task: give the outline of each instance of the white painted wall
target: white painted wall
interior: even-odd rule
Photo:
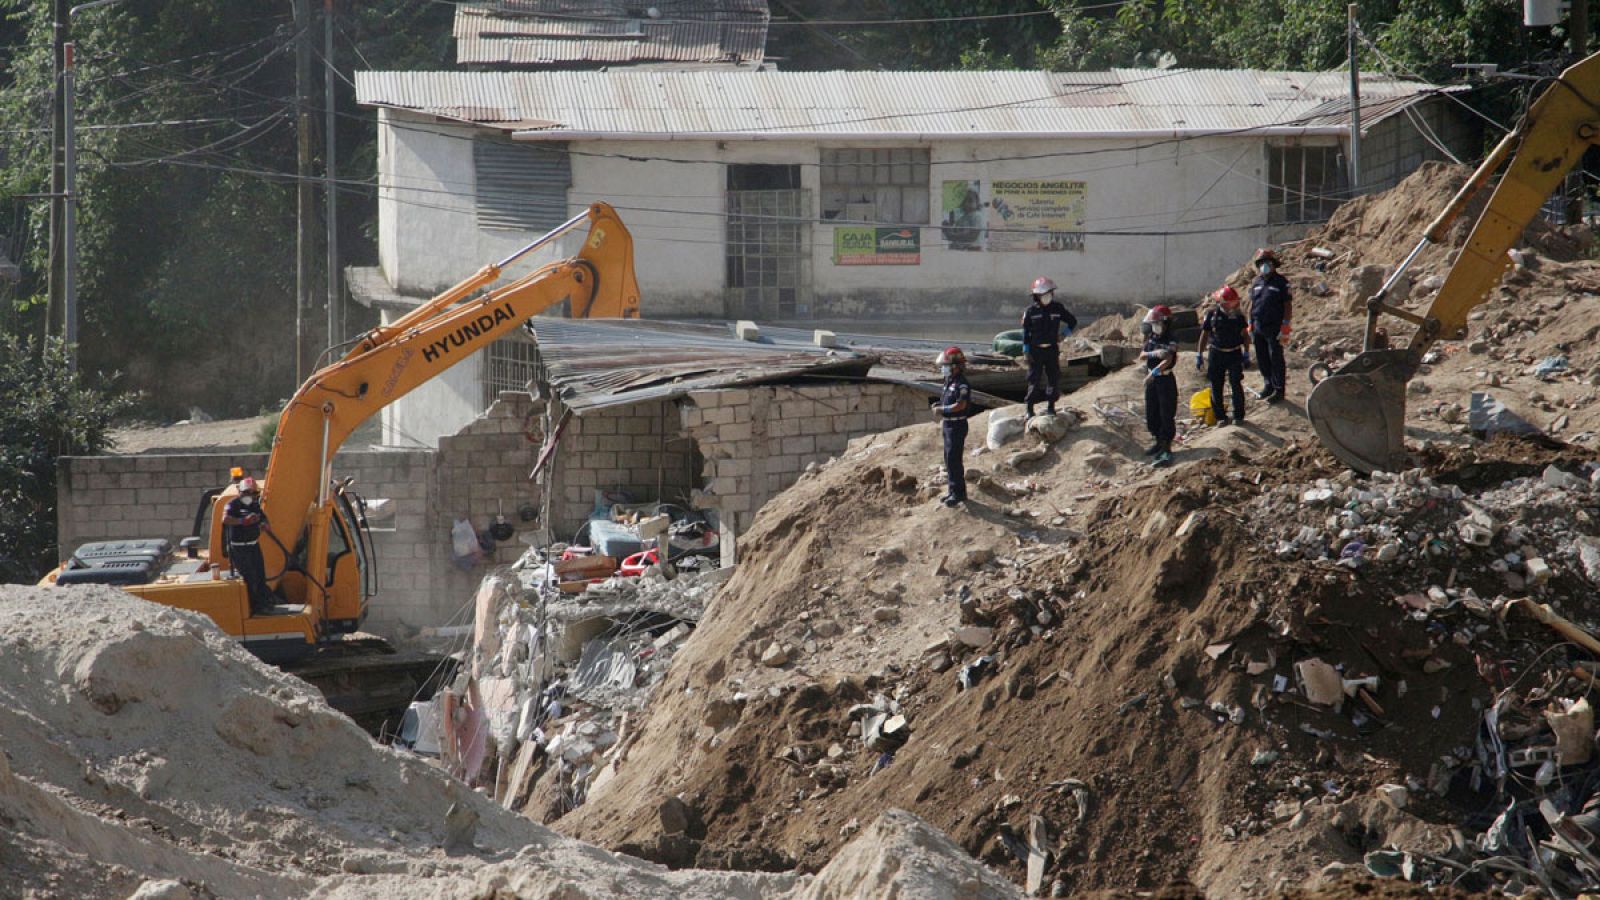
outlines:
[[[833,318],[897,316],[914,313],[983,316],[1011,310],[1035,275],[1046,274],[1064,286],[1069,297],[1089,305],[1146,303],[1156,299],[1193,297],[1212,288],[1271,236],[1266,228],[1265,141],[1256,135],[1182,140],[945,141],[932,148],[929,226],[923,232],[922,264],[915,266],[837,266],[832,261],[833,224],[812,226],[813,314]],[[801,163],[803,185],[819,197],[819,148],[815,141],[587,141],[574,145],[569,209],[575,213],[596,199],[614,204],[633,233],[645,316],[724,316],[724,193],[727,163]],[[412,114],[380,109],[380,262],[392,285],[405,293],[432,294],[523,245],[537,234],[477,228],[473,211],[472,128],[434,124]],[[1086,181],[1088,231],[1189,232],[1119,236],[1090,233],[1083,252],[973,252],[945,247],[937,227],[942,181],[969,179],[988,181],[1012,178]],[[534,266],[575,250],[572,237],[526,263]],[[885,146],[884,142],[853,142],[857,146]]]

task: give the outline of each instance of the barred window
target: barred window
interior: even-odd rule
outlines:
[[[481,380],[483,387],[483,409],[488,409],[502,391],[529,391],[529,385],[535,380],[537,363],[537,345],[520,330],[492,343],[485,349]]]

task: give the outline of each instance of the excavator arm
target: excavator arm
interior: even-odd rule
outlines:
[[[268,573],[284,571],[284,549],[298,549],[309,585],[305,602],[322,608],[323,618],[349,618],[352,610],[330,611],[323,590],[331,520],[332,458],[351,433],[374,413],[517,328],[533,316],[566,302],[573,317],[637,318],[639,293],[633,268],[631,236],[610,205],[599,203],[498,263],[490,265],[389,325],[374,329],[357,341],[343,358],[315,372],[296,393],[280,418],[260,501],[281,544],[262,541]],[[590,225],[578,255],[551,263],[494,290],[473,295],[497,280],[506,266],[585,221]]]
[[[1437,341],[1464,339],[1469,312],[1484,301],[1510,265],[1508,252],[1550,195],[1590,147],[1600,142],[1600,53],[1568,67],[1535,102],[1517,128],[1496,146],[1379,291],[1369,301],[1363,352],[1316,385],[1307,401],[1307,413],[1320,440],[1338,459],[1357,471],[1398,470],[1408,466],[1404,444],[1405,392],[1426,351]],[[1422,315],[1387,304],[1388,291],[1424,248],[1445,239],[1452,224],[1509,158],[1508,166],[1429,308]],[[1398,348],[1383,346],[1377,322],[1385,314],[1416,325],[1408,345]]]

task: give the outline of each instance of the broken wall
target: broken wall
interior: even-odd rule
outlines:
[[[705,458],[705,488],[698,505],[717,507],[726,522],[742,533],[765,502],[794,483],[809,463],[824,461],[843,452],[849,440],[929,420],[927,394],[901,385],[873,383],[759,387],[693,392],[680,405],[683,430],[695,440]]]
[[[667,501],[688,505],[690,493],[700,482],[695,468],[693,443],[680,433],[678,412],[672,400],[653,400],[624,406],[600,409],[573,416],[561,436],[561,444],[550,466],[548,515],[556,541],[569,540],[590,516],[597,491],[628,491],[638,502]]]
[[[355,490],[368,500],[389,499],[394,512],[372,522],[379,585],[364,629],[385,636],[402,636],[419,628],[447,624],[459,611],[460,597],[472,595],[484,566],[465,572],[451,564],[450,528],[458,515],[467,515],[480,532],[493,522],[503,500],[507,520],[520,529],[538,527],[538,522],[521,522],[515,512],[523,504],[539,505],[538,488],[526,479],[538,449],[540,412],[527,394],[505,392],[490,409],[456,435],[443,439],[438,450],[344,450],[336,456],[334,470],[337,476],[355,475]],[[109,539],[162,537],[174,540],[190,535],[201,494],[226,483],[229,468],[238,464],[257,476],[265,471],[268,457],[263,453],[195,453],[127,456],[63,457],[58,460],[58,525],[63,554],[86,542]],[[497,548],[488,562],[504,564],[515,560],[525,547],[515,539]]]

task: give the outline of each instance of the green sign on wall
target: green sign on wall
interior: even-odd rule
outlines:
[[[920,227],[836,226],[834,230],[834,264],[839,265],[920,265]]]

